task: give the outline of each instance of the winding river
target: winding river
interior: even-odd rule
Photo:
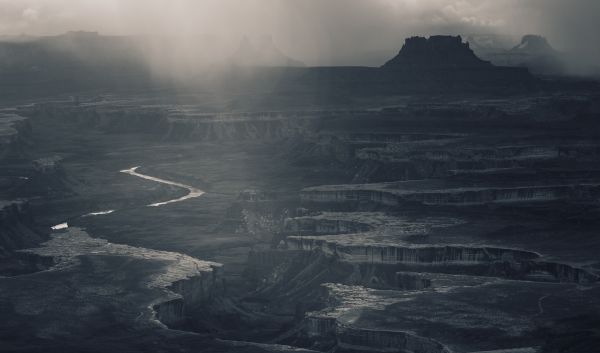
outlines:
[[[188,194],[178,198],[162,202],[155,203],[147,205],[151,207],[155,207],[177,202],[183,201],[189,199],[198,197],[204,194],[205,192],[201,190],[188,185],[167,180],[143,174],[136,171],[140,166],[136,166],[129,169],[121,170],[120,172],[128,174],[149,180],[186,189],[188,190]]]
[[[188,185],[159,178],[143,174],[136,171],[140,166],[138,166],[128,169],[121,170],[120,172],[153,181],[186,189],[188,190],[188,194],[178,198],[161,202],[153,203],[146,206],[157,207],[198,197],[204,194],[206,192]],[[80,217],[83,217],[104,215],[111,214],[117,210],[110,210],[92,212],[84,215]],[[65,222],[51,227],[52,230],[63,230],[69,228],[68,223]]]

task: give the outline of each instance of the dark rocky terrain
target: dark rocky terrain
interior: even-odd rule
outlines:
[[[169,85],[117,91],[107,88],[79,91],[76,97],[59,89],[54,96],[23,96],[27,86],[39,82],[23,80],[23,91],[4,100],[0,118],[1,140],[0,283],[0,351],[41,352],[212,352],[320,351],[325,352],[594,352],[600,344],[599,224],[600,172],[600,86],[595,81],[535,78],[526,69],[497,67],[478,59],[460,37],[409,38],[400,53],[381,68],[290,68],[228,73],[231,83],[210,91],[198,86],[184,95]]]

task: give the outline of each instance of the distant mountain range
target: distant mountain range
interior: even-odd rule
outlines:
[[[536,83],[525,68],[499,67],[479,58],[468,43],[464,42],[461,36],[412,37],[407,39],[398,54],[379,68],[350,66],[328,67],[304,67],[303,63],[284,54],[268,36],[255,41],[243,38],[236,50],[218,63],[204,59],[203,55],[210,57],[210,38],[188,38],[189,50],[182,50],[178,43],[172,43],[164,38],[149,43],[147,38],[127,36],[103,36],[93,32],[70,32],[64,35],[34,39],[0,42],[0,87],[16,96],[16,86],[22,86],[22,91],[40,90],[40,94],[50,91],[68,91],[103,88],[110,89],[137,89],[160,85],[209,87],[223,89],[237,89],[241,86],[265,89],[292,89],[313,94],[320,88],[322,94],[341,91],[356,92],[441,92],[458,89],[480,91],[485,87],[496,89],[526,89]],[[518,47],[509,50],[503,57],[527,58],[530,51],[546,53],[535,38],[529,38]],[[238,67],[254,67],[260,70],[237,70]]]
[[[188,39],[183,49],[181,43],[165,38],[154,38],[130,36],[107,36],[92,32],[75,31],[55,36],[36,37],[23,35],[19,36],[0,36],[0,73],[35,72],[54,72],[75,67],[108,67],[129,68],[133,70],[198,72],[205,68],[224,66],[249,67],[305,67],[304,63],[285,54],[268,35],[253,40],[245,36],[234,51],[218,47],[218,40],[201,37]],[[498,66],[525,67],[535,74],[563,74],[567,72],[566,64],[568,56],[554,49],[543,36],[535,35],[524,35],[519,43],[514,37],[502,35],[467,35],[463,44],[463,37],[444,36],[418,37],[408,38],[402,50],[385,64],[383,68],[454,67],[480,67],[491,64]]]

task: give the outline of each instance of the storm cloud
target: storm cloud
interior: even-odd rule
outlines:
[[[600,45],[597,36],[600,31],[600,2],[595,0],[459,0],[455,1],[433,0],[171,0],[105,0],[101,1],[83,0],[0,0],[0,35],[55,35],[71,30],[97,31],[104,34],[161,36],[172,38],[188,38],[198,36],[208,36],[218,43],[223,53],[233,50],[243,36],[271,35],[284,52],[310,65],[377,65],[398,50],[405,37],[416,35],[447,34],[503,34],[517,37],[529,33],[544,34],[557,49],[570,52],[590,62],[600,60]],[[182,46],[189,47],[190,41],[182,41]]]

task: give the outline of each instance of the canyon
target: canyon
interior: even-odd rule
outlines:
[[[460,37],[409,38],[399,55],[381,68],[289,69],[278,90],[265,91],[242,85],[234,90],[182,93],[163,87],[163,91],[137,90],[115,93],[80,92],[75,99],[59,92],[51,97],[1,101],[0,122],[0,313],[0,350],[38,352],[172,351],[187,352],[388,352],[421,353],[479,352],[544,353],[575,347],[590,352],[599,344],[600,296],[599,222],[600,176],[600,86],[594,81],[539,80],[522,69],[498,68],[477,58]],[[306,86],[332,79],[324,97],[306,99]],[[451,82],[454,94],[423,93],[431,84],[443,92]],[[421,70],[425,78],[409,95],[406,89]],[[480,79],[489,83],[490,90],[473,91]],[[370,76],[365,87],[349,82],[363,76]],[[430,57],[438,50],[448,51],[444,61]],[[503,95],[494,94],[508,85],[519,87]],[[363,96],[370,86],[380,88]]]

